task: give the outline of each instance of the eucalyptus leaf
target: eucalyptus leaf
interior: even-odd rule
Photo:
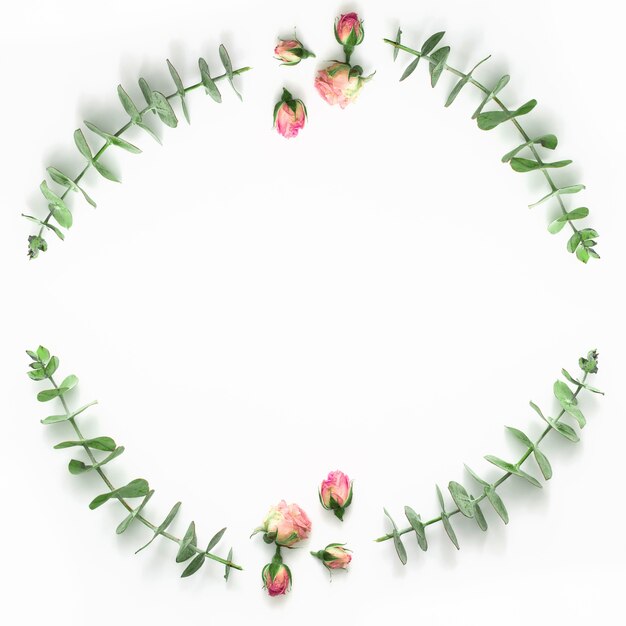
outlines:
[[[472,499],[473,503],[473,516],[477,524],[482,531],[487,531],[488,525],[483,513],[479,505],[476,501]]]
[[[56,168],[49,166],[47,171],[53,181],[75,192],[80,192],[88,203],[95,208],[97,203],[87,194],[87,192],[68,176]]]
[[[74,140],[77,147],[80,153],[91,163],[92,158],[92,154],[88,144],[81,129],[77,129],[74,133]]]
[[[508,162],[522,150],[533,144],[538,144],[547,149],[554,150],[558,144],[558,140],[556,136],[552,134],[548,134],[536,138],[521,144],[506,154],[501,158],[502,162]]]
[[[94,510],[113,498],[128,498],[143,497],[148,494],[149,488],[148,482],[144,479],[134,479],[126,485],[100,495],[93,499],[89,506],[90,509]]]
[[[144,78],[140,77],[138,80],[138,83],[143,96],[148,106],[154,111],[153,93],[147,82]]]
[[[539,448],[535,447],[533,450],[533,455],[546,481],[552,477],[552,470],[551,465],[547,458]]]
[[[211,551],[219,542],[223,536],[227,529],[226,527],[218,531],[211,539],[207,547],[206,551],[207,553]]]
[[[477,119],[478,127],[482,130],[491,130],[505,122],[526,114],[533,110],[537,103],[534,99],[529,101],[514,111],[504,110],[506,111],[494,111],[478,114]]]
[[[520,441],[530,448],[534,448],[534,444],[527,435],[518,429],[512,427],[506,426],[505,428],[515,437]]]
[[[510,75],[503,75],[499,80],[495,87],[487,94],[473,114],[471,119],[477,119],[487,104],[509,83],[510,79]]]
[[[471,80],[473,72],[483,63],[491,57],[489,56],[483,59],[476,64],[472,69],[457,82],[450,94],[444,106],[449,107],[455,100],[465,85]]]
[[[500,517],[505,524],[508,524],[509,520],[508,513],[504,504],[502,500],[496,490],[493,486],[486,486],[484,492],[487,498],[496,512]]]
[[[115,441],[109,437],[97,437],[89,439],[69,441],[65,441],[55,445],[53,449],[63,449],[73,447],[86,447],[101,451],[113,451],[116,447]]]
[[[91,122],[85,121],[84,123],[86,127],[94,133],[106,140],[110,144],[134,154],[138,154],[142,152],[140,148],[115,135],[102,130]]]
[[[425,42],[422,47],[420,51],[422,55],[428,55],[435,48],[445,35],[445,31],[441,31],[434,34],[429,37]]]
[[[568,221],[573,221],[586,218],[589,214],[589,209],[585,207],[580,207],[566,213],[553,221],[548,227],[548,231],[553,234],[557,233],[566,225]]]
[[[172,508],[168,514],[165,519],[154,531],[152,538],[144,545],[138,549],[135,553],[136,554],[140,552],[146,548],[160,535],[167,529],[177,515],[181,505],[181,502],[177,502]]]
[[[400,79],[400,82],[404,81],[407,78],[413,73],[418,65],[420,60],[420,56],[416,56],[407,67],[404,71]]]
[[[98,173],[105,178],[113,182],[120,182],[119,178],[114,174],[104,165],[99,161],[94,159],[91,163]]]
[[[537,479],[522,470],[518,467],[499,458],[492,455],[488,455],[483,458],[506,472],[517,476],[523,478],[528,482],[534,486],[541,488],[542,486]]]
[[[204,59],[200,58],[198,63],[201,75],[201,79],[202,83],[205,88],[207,94],[209,94],[214,101],[218,103],[222,103],[222,98],[218,88],[213,80],[210,75],[208,65]]]
[[[41,402],[46,402],[58,397],[63,394],[62,393],[60,388],[55,388],[53,389],[49,389],[42,391],[37,394],[37,400]],[[44,420],[42,420],[42,423],[51,423]],[[60,419],[56,421],[61,421]]]
[[[561,168],[565,167],[571,164],[572,160],[563,160],[549,163],[528,159],[518,157],[514,157],[510,161],[511,168],[517,172],[524,173],[539,170]]]
[[[224,576],[225,581],[228,581],[230,574],[231,569],[232,569],[230,565],[226,565],[225,567],[225,571]],[[233,553],[233,548],[231,547],[229,551],[227,556],[227,560],[232,563]]]
[[[419,515],[409,506],[404,506],[405,514],[411,526],[415,532],[419,547],[424,551],[426,551],[428,547],[425,531],[425,527]]]
[[[58,368],[59,364],[59,360],[57,356],[52,356],[45,367],[44,370],[46,377],[50,377],[54,375],[54,374]]]
[[[186,92],[183,84],[179,74],[171,62],[167,58],[168,69],[173,80],[175,84],[178,96],[180,97],[182,110],[187,123],[190,123],[190,118],[188,108],[186,102]]]
[[[197,544],[197,538],[196,534],[195,523],[192,521],[179,545],[179,549],[176,558],[176,562],[179,563],[186,561],[194,555],[196,551],[194,549]]]
[[[546,195],[538,201],[530,205],[529,204],[529,208],[533,208],[547,201],[552,198],[562,195],[574,194],[578,193],[586,188],[583,184],[577,184],[561,188],[555,190]]]
[[[392,536],[394,544],[395,549],[398,557],[404,566],[407,561],[407,554],[398,531],[396,523],[386,509],[383,511],[390,521],[392,525]]]
[[[446,66],[446,61],[450,52],[450,46],[445,46],[432,53],[431,57],[431,61],[429,65],[429,70],[431,78],[431,86],[434,88],[439,80]]]
[[[441,520],[446,533],[451,541],[458,550],[460,549],[459,543],[454,530],[450,522],[447,514],[442,513]]]
[[[196,556],[189,564],[185,569],[181,575],[182,578],[188,577],[196,573],[204,564],[206,558],[204,552]]]
[[[396,40],[395,38],[396,43],[400,44],[401,42],[401,38],[402,32],[400,27],[399,27],[396,34]],[[394,47],[393,52],[393,60],[395,61],[397,58],[399,52],[399,48],[398,47]]]
[[[137,508],[133,509],[125,519],[120,523],[116,529],[116,534],[121,534],[127,530],[130,525],[136,518],[141,512],[147,504],[155,492],[151,489],[147,494],[144,499]]]
[[[468,465],[464,465],[465,468],[470,475],[480,484],[484,486],[488,486],[490,484],[489,483],[478,476]]]
[[[554,394],[564,411],[576,419],[580,427],[583,428],[586,424],[586,419],[580,410],[577,405],[578,403],[576,398],[570,388],[564,382],[557,380],[554,384],[553,388]]]
[[[570,441],[575,443],[580,440],[574,429],[569,425],[559,421],[554,420],[548,417],[544,418],[548,424],[555,430],[564,437]]]
[[[472,518],[474,514],[474,507],[472,499],[462,485],[454,481],[450,481],[448,488],[451,495],[460,512],[466,517]]]
[[[118,96],[125,111],[129,116],[133,124],[136,124],[142,120],[142,116],[133,101],[127,93],[123,88],[120,83],[117,88]]]
[[[233,90],[240,100],[242,100],[242,96],[236,88],[234,84],[234,80],[233,69],[231,60],[225,47],[222,43],[219,48],[219,52],[220,58],[224,67],[226,71],[228,80]]]

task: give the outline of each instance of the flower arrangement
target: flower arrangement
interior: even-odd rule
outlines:
[[[350,66],[350,59],[356,46],[362,43],[364,39],[364,32],[363,23],[356,13],[349,13],[340,16],[335,25],[335,36],[338,43],[342,45],[345,57],[345,62],[335,61],[325,68],[318,71],[315,81],[315,87],[322,98],[330,105],[338,105],[343,109],[356,100],[364,85],[373,78],[373,74],[363,77],[363,68],[359,65]]]
[[[69,459],[68,470],[72,475],[97,474],[107,489],[92,499],[88,507],[93,510],[116,500],[126,514],[115,530],[122,535],[132,524],[145,526],[152,533],[140,552],[161,537],[177,545],[176,563],[187,563],[180,576],[188,577],[198,572],[207,560],[224,565],[224,578],[242,567],[234,562],[232,547],[225,558],[214,553],[227,528],[217,531],[204,549],[198,546],[195,522],[191,522],[182,538],[168,530],[182,507],[178,501],[159,525],[147,517],[148,505],[155,492],[144,478],[135,478],[119,487],[112,482],[105,466],[125,453],[111,436],[84,436],[77,419],[97,402],[72,410],[67,397],[79,382],[73,373],[56,382],[59,359],[42,346],[26,352],[30,359],[28,376],[36,382],[46,382],[49,386],[37,394],[38,402],[58,401],[62,410],[41,420],[46,425],[65,423],[71,427],[75,438],[59,442],[54,449],[78,449],[84,457]],[[515,477],[539,488],[543,485],[525,464],[532,459],[545,482],[552,477],[552,466],[540,444],[553,431],[571,442],[579,441],[578,430],[587,424],[577,400],[580,392],[603,393],[588,383],[588,377],[598,372],[598,353],[592,350],[579,360],[580,374],[576,378],[564,369],[552,389],[561,409],[555,418],[544,414],[534,402],[529,404],[546,426],[536,440],[517,428],[507,427],[508,431],[524,448],[516,463],[488,454],[484,459],[503,472],[495,481],[488,481],[466,466],[473,486],[450,480],[447,489],[454,505],[447,505],[442,490],[436,486],[439,514],[425,521],[410,505],[403,508],[409,526],[400,529],[385,508],[392,528],[376,542],[392,541],[401,563],[408,562],[402,536],[414,533],[418,545],[424,552],[428,548],[427,528],[439,524],[457,550],[460,544],[450,519],[457,515],[473,520],[482,532],[488,528],[481,506],[490,505],[505,525],[510,517],[498,489],[506,481]],[[212,76],[206,60],[199,58],[200,81],[185,87],[172,63],[166,62],[176,90],[168,96],[152,89],[142,77],[138,84],[147,105],[139,107],[120,84],[116,92],[129,121],[113,133],[87,121],[84,128],[101,141],[95,149],[80,128],[74,132],[74,144],[84,160],[83,168],[73,177],[52,166],[47,169],[49,179],[42,182],[39,188],[47,206],[47,214],[41,219],[32,215],[24,216],[37,225],[37,232],[29,237],[28,254],[32,260],[49,248],[43,234],[49,231],[63,241],[74,220],[66,198],[74,192],[95,208],[95,202],[83,187],[82,178],[91,168],[109,181],[120,182],[101,159],[111,146],[136,154],[142,150],[122,136],[133,127],[160,141],[147,120],[149,112],[168,127],[177,127],[179,118],[171,103],[178,101],[183,117],[189,122],[186,98],[191,91],[202,88],[217,104],[223,100],[217,82],[226,80],[240,99],[234,79],[251,68],[234,69],[224,45],[218,51],[225,73]],[[547,228],[553,234],[569,226],[572,233],[566,248],[584,263],[599,256],[595,250],[598,233],[593,229],[575,226],[590,213],[586,207],[567,208],[563,197],[577,194],[585,188],[580,184],[558,187],[550,171],[568,166],[571,160],[547,162],[541,156],[540,149],[554,150],[558,142],[554,135],[531,136],[520,121],[536,107],[535,99],[511,110],[499,97],[511,78],[506,74],[491,88],[474,79],[474,73],[489,57],[482,60],[465,74],[447,64],[451,47],[439,45],[445,33],[435,33],[416,50],[401,43],[402,32],[399,28],[395,40],[384,40],[393,47],[394,60],[401,49],[413,57],[399,80],[403,81],[413,74],[422,59],[427,65],[432,87],[436,86],[445,71],[459,78],[444,104],[450,107],[467,84],[482,92],[482,100],[472,116],[481,130],[490,131],[507,122],[513,125],[522,142],[501,158],[517,173],[540,172],[549,186],[549,193],[530,206],[555,201],[561,213]],[[283,500],[270,508],[261,525],[252,534],[262,533],[264,542],[274,547],[273,559],[261,568],[263,586],[271,597],[284,596],[292,587],[292,572],[283,559],[284,551],[293,549],[311,536],[312,522],[301,506]],[[355,101],[373,74],[364,77],[362,66],[350,63],[356,49],[365,39],[363,21],[353,12],[340,15],[334,25],[335,39],[344,52],[344,61],[336,60],[316,72],[313,85],[325,102],[343,109]],[[305,103],[285,88],[273,111],[274,129],[284,138],[295,138],[305,127],[309,119]],[[318,486],[320,505],[342,521],[353,498],[353,481],[341,470],[334,470]],[[329,572],[349,569],[353,552],[343,543],[328,543],[325,548],[310,552]],[[304,47],[294,33],[294,39],[279,39],[273,54],[285,66],[293,66],[315,55]],[[497,110],[486,110],[494,104]]]
[[[253,535],[262,532],[265,543],[275,544],[275,552],[272,561],[263,567],[262,576],[264,587],[270,596],[284,595],[290,589],[292,576],[289,568],[283,562],[281,548],[292,548],[298,543],[308,538],[311,531],[311,522],[304,510],[296,504],[287,504],[285,500],[281,500],[276,506],[271,507],[261,525],[253,531]]]

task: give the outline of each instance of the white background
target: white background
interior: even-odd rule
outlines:
[[[513,9],[503,2],[185,2],[21,2],[3,6],[0,63],[3,83],[1,255],[3,295],[0,366],[3,384],[1,615],[15,624],[204,623],[312,624],[332,620],[487,624],[614,622],[622,612],[623,572],[624,321],[623,101],[623,15],[615,2],[529,1]],[[580,399],[590,421],[577,447],[549,436],[545,448],[555,475],[542,491],[509,480],[501,491],[512,518],[507,528],[488,510],[489,531],[483,535],[470,520],[454,518],[462,550],[457,553],[437,525],[431,528],[429,553],[419,553],[413,536],[406,536],[409,564],[402,568],[390,545],[370,541],[387,530],[383,505],[402,523],[402,505],[410,504],[427,518],[437,514],[434,485],[467,478],[463,461],[488,477],[498,476],[481,457],[488,453],[516,459],[521,447],[503,432],[505,423],[539,433],[541,425],[527,405],[529,398],[555,412],[550,389],[562,366],[576,372],[577,358],[593,346],[602,352],[597,383],[608,395]],[[84,118],[115,131],[125,120],[114,90],[120,81],[138,102],[137,78],[144,75],[155,89],[172,92],[164,59],[174,62],[187,84],[198,81],[197,56],[205,56],[214,73],[219,73],[218,43],[226,43],[235,66],[254,65],[239,81],[243,104],[223,85],[224,105],[218,106],[198,91],[189,97],[193,125],[162,130],[163,148],[141,133],[128,136],[145,150],[138,156],[109,150],[104,161],[124,177],[121,186],[89,174],[84,181],[99,205],[96,211],[72,196],[75,224],[63,244],[50,235],[50,251],[32,263],[25,256],[29,225],[19,213],[45,214],[37,188],[48,164],[76,173],[80,161],[71,137]],[[100,404],[80,419],[87,435],[113,435],[127,452],[109,467],[115,483],[145,476],[156,490],[148,516],[158,523],[177,499],[184,501],[174,532],[196,519],[202,543],[224,524],[229,527],[220,552],[232,545],[244,569],[224,585],[221,566],[208,563],[196,577],[181,581],[173,544],[162,539],[135,558],[132,553],[148,536],[140,525],[119,538],[112,532],[124,514],[114,502],[92,513],[86,505],[102,488],[96,476],[72,477],[64,467],[79,452],[51,450],[70,433],[63,427],[42,427],[38,420],[60,408],[34,401],[41,386],[27,379],[24,349],[45,343],[61,358],[61,372],[82,378],[71,405],[97,398]],[[589,186],[569,206],[590,206],[590,225],[600,230],[601,261],[584,266],[565,251],[566,236],[546,233],[555,207],[525,208],[547,191],[541,176],[514,174],[499,158],[519,141],[510,127],[482,133],[470,119],[480,95],[468,87],[449,110],[442,106],[455,79],[446,74],[433,92],[424,66],[402,85],[397,81],[409,58],[402,54],[395,66],[383,39],[402,25],[406,44],[418,46],[434,31],[446,29],[452,65],[466,69],[488,54],[494,55],[477,76],[492,85],[503,72],[513,77],[502,98],[513,107],[534,97],[540,104],[525,123],[532,132],[554,132],[562,140],[554,158],[574,158],[574,166],[556,174],[557,181]],[[247,539],[270,505],[282,498],[302,504],[314,522],[309,545],[285,556],[296,578],[290,596],[270,600],[261,589],[259,571],[272,552],[259,538]],[[334,15],[354,8],[366,19],[366,38],[353,60],[378,73],[355,105],[343,111],[326,105],[312,88],[314,70],[340,53],[331,32]],[[355,478],[355,500],[342,525],[318,505],[316,487],[327,471],[339,467]],[[306,101],[311,119],[299,138],[287,142],[271,130],[271,110],[284,85]],[[271,57],[276,36],[294,28],[317,57],[294,68],[281,68]],[[332,580],[307,553],[332,541],[347,541],[354,550],[353,567]]]

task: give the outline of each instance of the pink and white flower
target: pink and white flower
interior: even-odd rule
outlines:
[[[335,35],[338,42],[344,46],[350,48],[360,44],[364,38],[364,31],[362,22],[354,11],[346,14],[341,15],[336,22],[335,27]]]
[[[303,59],[316,56],[313,53],[305,49],[300,41],[294,38],[295,39],[285,40],[279,39],[274,51],[275,58],[282,61],[282,64],[290,66],[298,64]]]
[[[311,531],[311,523],[304,510],[294,503],[288,505],[285,500],[281,500],[276,506],[271,507],[262,524],[255,532],[263,532],[266,543],[270,543],[275,542],[278,546],[290,547],[307,538]]]
[[[294,99],[290,93],[284,88],[281,100],[275,105],[274,112],[274,126],[279,134],[286,138],[292,138],[297,136],[300,130],[304,128],[307,118],[307,111],[303,102],[298,99]]]
[[[320,501],[323,507],[328,510],[332,510],[337,517],[342,521],[346,508],[351,504],[353,493],[353,487],[352,482],[346,474],[339,470],[335,470],[330,472],[325,480],[323,480],[319,489],[319,495]]]
[[[265,588],[270,596],[273,597],[280,595],[284,595],[290,589],[291,583],[291,574],[289,568],[283,564],[281,559],[275,557],[272,563],[265,565],[262,571],[262,576]]]
[[[345,544],[335,543],[328,545],[322,550],[315,552],[311,552],[312,555],[322,561],[323,565],[330,570],[343,569],[347,569],[352,559],[351,550],[344,548]]]
[[[348,63],[343,63],[336,61],[326,68],[318,71],[315,81],[315,86],[318,92],[325,101],[330,105],[334,105],[338,104],[343,109],[356,100],[364,84],[370,80],[372,76],[362,77],[362,68],[358,66],[351,67]]]

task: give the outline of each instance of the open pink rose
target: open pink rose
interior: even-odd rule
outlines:
[[[319,490],[319,495],[320,501],[323,507],[328,510],[332,510],[337,517],[342,520],[346,508],[351,504],[352,498],[352,482],[347,475],[340,471],[336,470],[329,473],[328,476],[322,483]]]
[[[288,504],[282,499],[278,504],[270,509],[261,527],[257,528],[255,532],[264,532],[264,540],[268,543],[274,542],[280,546],[289,547],[305,539],[309,536],[311,529],[311,523],[305,512],[296,504]]]
[[[351,67],[348,63],[335,62],[327,68],[318,71],[315,81],[315,87],[324,100],[331,105],[339,104],[342,109],[355,100],[363,86],[371,77],[362,77],[360,66]]]
[[[262,576],[264,583],[264,588],[267,589],[269,595],[273,597],[286,594],[290,587],[291,581],[290,569],[279,560],[275,559],[271,563],[266,565],[262,571]]]
[[[286,138],[296,137],[305,124],[307,116],[306,108],[303,102],[298,99],[294,99],[286,89],[283,89],[283,94],[281,99],[276,105],[274,109],[274,126],[279,134]]]
[[[353,47],[360,44],[363,40],[364,36],[364,30],[361,21],[356,13],[352,12],[346,14],[342,14],[335,24],[335,32],[337,40],[340,44],[349,47]]]
[[[294,38],[290,40],[283,40],[279,39],[274,51],[275,55],[275,58],[282,61],[284,65],[296,65],[303,59],[316,56],[313,53],[305,49],[300,41]]]

